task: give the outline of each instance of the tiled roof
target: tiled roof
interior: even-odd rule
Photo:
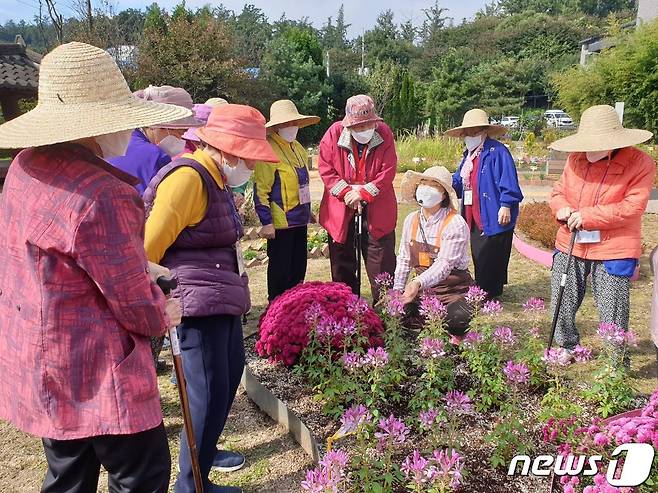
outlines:
[[[38,72],[41,56],[19,44],[9,43],[0,43],[0,89],[6,89],[20,91],[36,92],[38,85]]]

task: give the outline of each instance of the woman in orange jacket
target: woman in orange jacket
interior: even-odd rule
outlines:
[[[576,242],[573,250],[573,265],[567,280],[555,336],[555,340],[561,348],[561,357],[565,365],[573,360],[571,352],[579,342],[579,334],[575,324],[575,317],[585,295],[587,276],[591,275],[592,289],[601,322],[613,323],[624,329],[628,330],[630,278],[636,269],[641,252],[641,217],[646,208],[656,171],[656,163],[649,155],[632,146],[649,140],[653,135],[649,131],[623,128],[616,112],[611,106],[601,105],[589,108],[583,113],[577,134],[556,141],[550,147],[559,151],[570,152],[564,172],[554,187],[550,202],[551,208],[557,220],[564,223],[557,233],[552,279],[552,303],[554,309],[562,275],[566,269],[571,232],[577,230]]]

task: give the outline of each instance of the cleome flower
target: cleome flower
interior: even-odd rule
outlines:
[[[529,380],[530,376],[530,372],[526,364],[522,363],[516,363],[513,361],[508,361],[503,371],[509,382],[515,384],[526,384]]]
[[[435,339],[427,337],[421,341],[419,350],[420,354],[423,358],[428,358],[437,359],[441,357],[446,355],[444,348],[444,342],[440,339]]]

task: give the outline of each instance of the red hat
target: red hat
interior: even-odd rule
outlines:
[[[359,124],[383,121],[376,113],[374,102],[370,96],[360,94],[351,97],[347,100],[346,107],[346,113],[342,122],[344,127],[348,128]]]
[[[197,129],[196,133],[202,141],[220,150],[243,159],[278,163],[279,159],[266,139],[265,117],[257,110],[249,106],[233,104],[225,104],[213,108],[208,119],[206,126]]]

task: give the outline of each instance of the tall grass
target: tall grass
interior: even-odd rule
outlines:
[[[460,161],[464,147],[462,139],[458,139],[440,136],[423,138],[411,135],[407,135],[396,140],[396,148],[398,156],[398,171],[403,172],[410,170],[419,171],[421,172],[432,166],[439,165],[444,166],[452,172],[456,169]]]

